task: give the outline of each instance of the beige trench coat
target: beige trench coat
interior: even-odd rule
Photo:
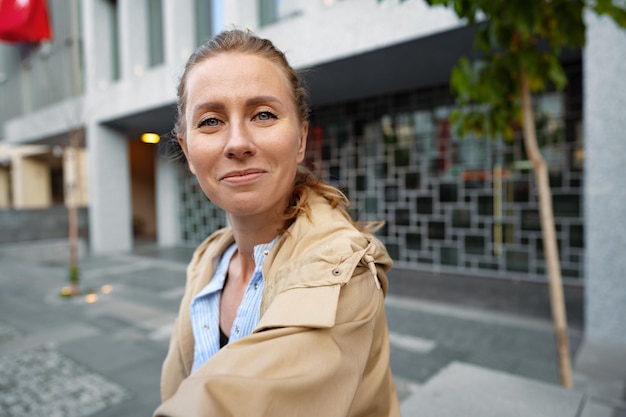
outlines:
[[[311,196],[311,217],[301,216],[278,241],[263,263],[265,285],[259,323],[251,335],[227,345],[190,376],[194,350],[194,344],[190,316],[190,304],[193,298],[210,280],[219,257],[234,240],[229,228],[216,232],[198,247],[188,268],[186,289],[162,371],[161,392],[163,401],[153,416],[191,417],[220,416],[330,417],[335,416],[400,416],[399,406],[389,365],[389,348],[388,329],[384,307],[384,297],[388,284],[386,273],[393,263],[383,245],[374,237],[359,232],[321,197]]]

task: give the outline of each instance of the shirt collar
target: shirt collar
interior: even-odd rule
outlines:
[[[231,259],[237,248],[236,242],[234,243],[226,249],[221,257],[212,279],[204,289],[193,298],[199,297],[219,291],[223,289],[228,268]],[[261,269],[263,262],[280,237],[278,234],[271,242],[260,244],[253,247],[253,254],[255,262],[255,272]]]
[[[263,262],[278,240],[281,235],[277,235],[271,242],[260,244],[255,246],[254,249],[255,271],[261,268]]]

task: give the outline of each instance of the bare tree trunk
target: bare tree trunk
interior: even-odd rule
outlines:
[[[524,142],[527,154],[533,165],[535,174],[540,210],[544,255],[547,265],[549,277],[549,286],[552,316],[555,329],[561,384],[567,388],[572,388],[571,364],[569,350],[568,331],[558,250],[556,239],[550,187],[547,165],[539,150],[530,93],[526,73],[522,70],[521,85]]]
[[[77,167],[78,152],[79,146],[79,137],[80,133],[78,129],[74,129],[70,134],[70,143],[68,157],[68,161],[70,165],[68,171],[70,177],[67,182],[67,190],[68,194],[67,199],[68,217],[69,257],[69,280],[72,295],[78,295],[80,291],[78,286],[79,282],[78,255],[78,211],[77,190],[79,173]]]
[[[68,170],[71,176],[67,184],[68,196],[67,202],[68,214],[69,260],[69,278],[71,293],[73,295],[79,295],[78,241],[78,202],[77,189],[81,173],[79,172],[78,165],[79,152],[82,132],[79,127],[77,121],[76,126],[70,131],[69,156],[68,158],[70,166]],[[73,90],[73,94],[77,96],[81,93],[81,75],[79,49],[80,47],[78,7],[77,0],[72,0],[71,4],[72,38],[72,70],[71,74]]]

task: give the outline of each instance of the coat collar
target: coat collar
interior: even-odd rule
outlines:
[[[391,268],[392,262],[383,244],[377,239],[356,229],[350,220],[345,217],[342,212],[332,207],[324,197],[314,194],[309,197],[310,217],[300,216],[277,243],[266,259],[262,269],[266,280],[261,310],[262,316],[277,294],[288,289],[301,288],[308,288],[337,285],[345,285],[350,279],[355,269],[365,255],[381,269],[382,274],[378,277],[385,293],[388,285],[385,272]]]

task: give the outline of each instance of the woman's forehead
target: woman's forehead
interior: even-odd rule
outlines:
[[[280,82],[288,84],[288,80],[284,70],[274,61],[265,57],[252,53],[230,52],[223,52],[199,62],[190,70],[189,76],[190,80],[215,80],[219,82],[235,78],[248,78],[252,80],[277,78]]]
[[[187,83],[187,99],[192,101],[203,96],[212,95],[223,96],[244,95],[269,95],[286,96],[293,101],[293,95],[286,75],[279,65],[269,59],[252,54],[234,53],[222,53],[196,64],[189,72]]]

